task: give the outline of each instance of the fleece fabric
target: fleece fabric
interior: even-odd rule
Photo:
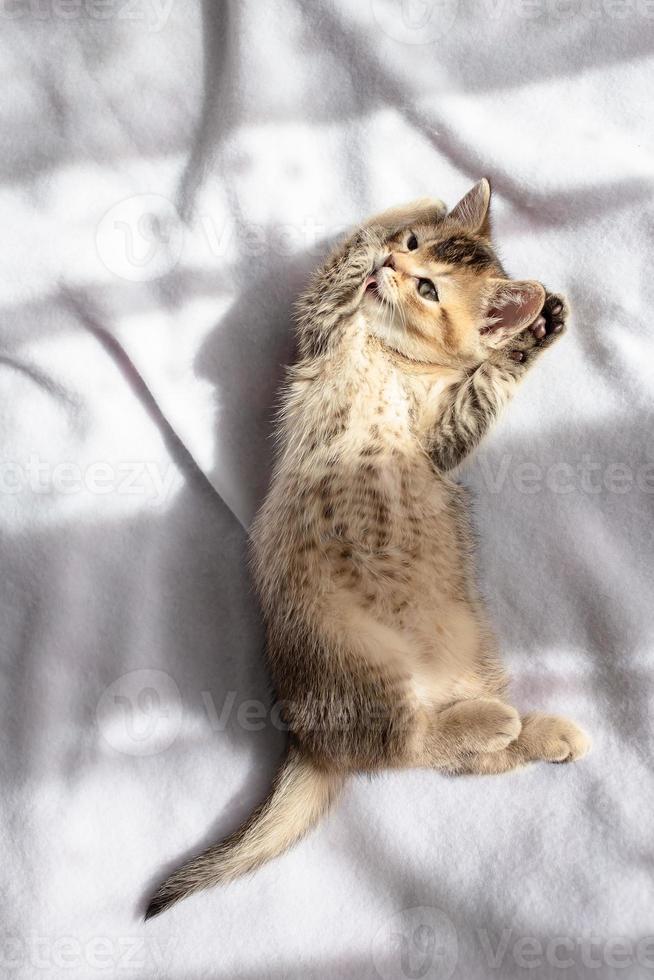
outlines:
[[[0,10],[1,117],[0,174],[1,713],[0,772],[1,973],[15,979],[123,977],[127,980],[317,980],[420,977],[468,979],[654,977],[652,698],[652,522],[654,503],[652,278],[654,7],[644,0],[321,0],[6,0]],[[246,531],[270,477],[275,392],[292,352],[291,304],[333,237],[374,211],[425,194],[453,203],[482,175],[492,179],[494,231],[506,266],[518,278],[536,278],[567,295],[575,314],[568,334],[539,364],[461,479],[473,492],[481,583],[511,671],[515,705],[569,714],[591,733],[594,752],[576,766],[538,766],[506,776],[452,779],[424,770],[353,779],[329,817],[299,846],[246,880],[196,896],[144,925],[142,915],[153,886],[184,858],[235,828],[267,793],[286,740],[272,707],[260,619],[246,569]]]

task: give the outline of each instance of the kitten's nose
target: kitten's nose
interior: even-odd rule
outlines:
[[[394,270],[396,267],[395,262],[395,258],[392,252],[386,259],[383,264],[385,267],[389,267]]]

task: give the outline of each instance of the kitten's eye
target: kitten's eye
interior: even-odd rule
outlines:
[[[416,235],[412,233],[408,239],[407,244],[407,249],[410,251],[416,250],[418,247],[418,241]]]
[[[438,293],[433,283],[429,279],[420,278],[417,283],[417,289],[421,297],[429,301],[438,302]]]

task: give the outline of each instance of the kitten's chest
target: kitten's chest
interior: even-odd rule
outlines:
[[[449,491],[436,474],[423,445],[424,418],[434,394],[405,384],[399,376],[390,370],[375,371],[373,365],[366,384],[359,385],[340,403],[346,407],[340,414],[344,421],[338,441],[337,463],[326,470],[322,486],[327,498],[324,513],[336,533],[363,547],[415,546],[418,533],[428,534],[447,513]]]
[[[420,540],[438,533],[438,525],[448,518],[448,491],[438,479],[426,460],[400,452],[383,450],[371,456],[363,455],[334,479],[332,503],[324,511],[330,519],[331,528],[336,535],[367,550],[392,547],[416,550]]]
[[[406,378],[388,358],[353,347],[345,360],[318,389],[319,399],[305,402],[306,412],[298,416],[310,450],[301,461],[303,498],[310,506],[302,508],[303,520],[314,525],[318,541],[338,540],[347,548],[368,552],[394,548],[413,558],[423,547],[428,550],[450,519],[451,486],[437,475],[425,448],[427,433],[449,379],[428,377]]]
[[[327,482],[328,498],[323,513],[327,532],[366,552],[392,548],[407,552],[410,557],[415,557],[421,549],[420,544],[439,534],[439,525],[448,520],[451,490],[437,475],[415,432],[411,403],[399,400],[380,404],[374,415],[357,419],[344,439],[341,465],[333,468]]]

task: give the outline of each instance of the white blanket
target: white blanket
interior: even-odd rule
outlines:
[[[0,11],[2,71],[0,346],[2,747],[0,973],[14,978],[251,979],[641,977],[654,975],[651,714],[653,450],[652,233],[654,10],[646,0],[411,0],[231,0],[5,0]],[[271,710],[260,623],[246,570],[246,528],[265,490],[271,460],[270,423],[275,390],[292,351],[291,304],[330,238],[376,209],[429,193],[453,203],[483,174],[492,180],[496,238],[509,270],[567,293],[575,312],[571,331],[537,368],[462,479],[474,489],[481,581],[512,672],[515,704],[570,714],[592,733],[594,752],[577,766],[540,766],[502,777],[448,779],[425,770],[351,781],[338,808],[306,841],[247,880],[194,897],[146,925],[141,917],[152,886],[189,854],[237,826],[268,789],[286,739]]]

